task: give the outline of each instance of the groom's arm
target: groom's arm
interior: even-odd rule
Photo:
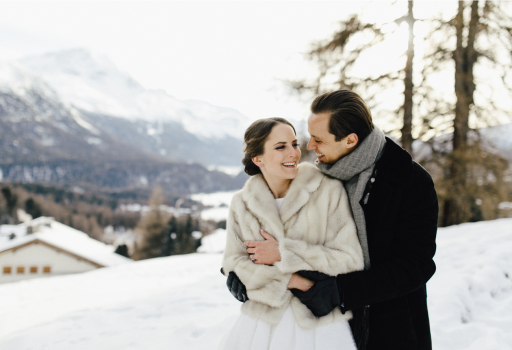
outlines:
[[[400,297],[410,293],[424,286],[434,273],[436,269],[433,259],[436,248],[435,240],[437,231],[438,209],[438,201],[432,180],[423,178],[421,182],[416,184],[405,190],[410,192],[400,209],[401,213],[397,222],[391,251],[387,261],[367,270],[338,276],[337,283],[345,305],[345,309],[349,310]]]
[[[392,299],[408,294],[422,287],[431,277],[435,271],[435,265],[433,259],[436,247],[435,242],[437,228],[438,206],[437,197],[432,180],[425,177],[405,190],[408,194],[400,209],[402,211],[395,226],[398,229],[394,233],[392,249],[386,262],[373,266],[368,270],[344,274],[336,276],[336,289],[332,284],[326,290],[325,286],[315,285],[308,291],[308,295],[296,295],[310,310],[331,310],[338,305],[331,302],[334,298],[324,296],[337,292],[344,311],[359,308],[368,305]]]

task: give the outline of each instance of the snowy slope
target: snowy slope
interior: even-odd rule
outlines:
[[[85,49],[73,49],[24,58],[19,61],[39,74],[61,95],[64,100],[80,110],[96,114],[127,118],[131,120],[138,120],[180,123],[187,131],[201,137],[219,139],[229,136],[239,139],[243,138],[243,132],[249,123],[248,119],[236,110],[229,108],[214,106],[202,101],[181,101],[167,94],[161,90],[147,90],[129,75],[117,69],[111,61],[104,56]]]
[[[44,349],[58,350],[123,349],[214,349],[225,331],[237,317],[239,305],[224,286],[224,278],[219,274],[222,254],[192,254],[190,255],[156,259],[102,269],[84,274],[25,281],[0,286],[0,349],[13,350]],[[496,221],[467,224],[441,229],[438,234],[437,272],[428,284],[429,304],[434,350],[503,350],[512,349],[512,240],[512,219],[502,219]]]
[[[57,95],[53,89],[44,81],[36,76],[24,66],[16,61],[8,60],[0,60],[0,92],[5,93],[14,93],[20,96],[28,96],[31,91],[34,91],[44,96],[47,96],[52,99],[57,99]]]

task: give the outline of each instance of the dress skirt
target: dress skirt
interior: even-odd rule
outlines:
[[[245,314],[241,314],[233,326],[224,336],[218,349],[221,350],[327,350],[331,349],[348,350],[357,350],[348,321],[344,320],[324,325],[311,329],[305,329],[300,327],[297,322],[290,305],[288,306],[280,322],[276,325],[271,325],[261,320],[252,317]]]

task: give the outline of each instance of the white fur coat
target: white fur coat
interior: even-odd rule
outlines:
[[[277,324],[290,302],[298,324],[304,328],[313,328],[321,324],[333,322],[342,319],[351,319],[351,313],[342,314],[337,307],[329,314],[319,319],[286,288],[292,273],[301,270],[319,271],[333,276],[363,269],[363,258],[346,192],[340,181],[325,176],[314,166],[307,163],[299,164],[297,176],[292,183],[278,212],[274,197],[261,174],[252,177],[248,180],[243,189],[235,194],[231,203],[227,225],[228,234],[223,264],[225,274],[234,271],[246,287],[249,300],[242,305],[242,312],[263,320],[271,324]],[[250,261],[243,242],[249,240],[263,240],[259,229],[264,229],[278,241],[282,260],[271,266],[254,264]]]

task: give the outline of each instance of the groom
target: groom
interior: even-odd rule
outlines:
[[[364,256],[365,270],[331,277],[318,272],[306,271],[297,272],[310,289],[305,292],[294,289],[293,293],[317,316],[324,316],[338,306],[344,312],[351,310],[354,315],[351,326],[358,350],[415,350],[432,349],[427,304],[426,283],[435,272],[434,256],[438,214],[438,204],[433,182],[427,171],[411,159],[410,155],[373,125],[370,111],[359,95],[346,89],[319,95],[312,103],[308,126],[311,137],[308,143],[308,149],[314,151],[318,157],[317,166],[325,174],[340,180],[346,187]],[[280,260],[278,241],[262,231],[265,241],[253,241],[245,243],[252,258],[262,263]],[[247,300],[244,286],[234,273],[230,273],[228,284],[230,291],[241,301]]]

